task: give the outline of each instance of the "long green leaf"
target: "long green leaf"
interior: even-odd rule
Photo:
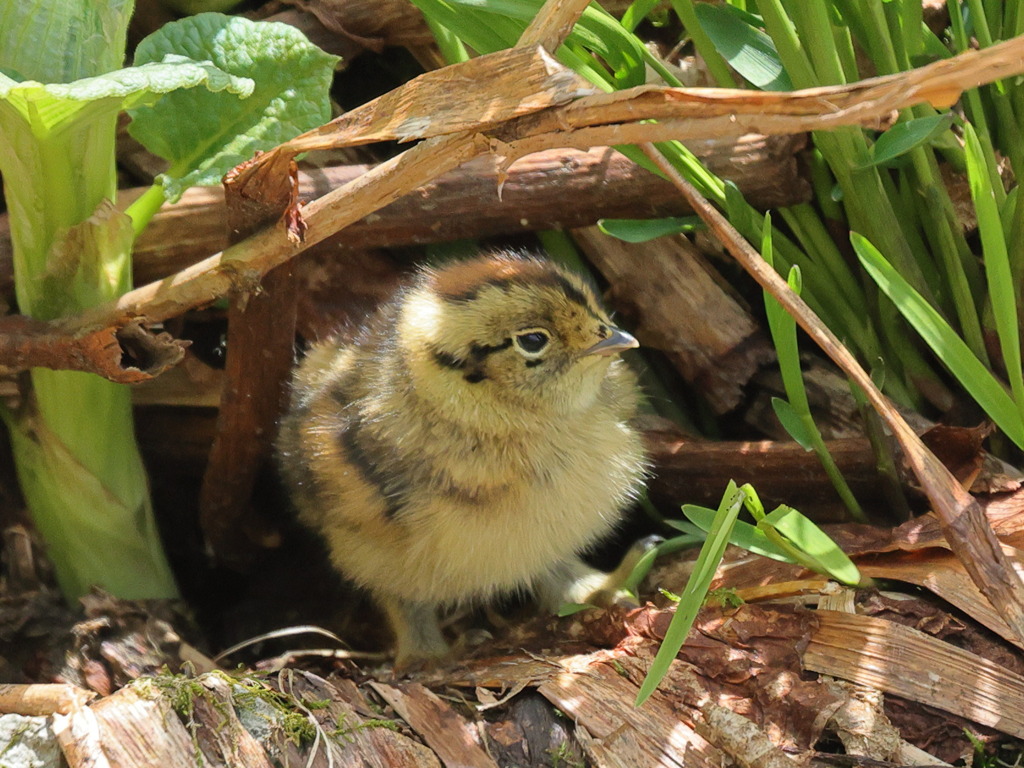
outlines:
[[[811,520],[793,508],[783,505],[767,515],[760,525],[770,525],[785,536],[789,541],[820,564],[821,568],[834,578],[846,584],[857,585],[861,580],[860,572],[849,558],[835,542]]]
[[[756,526],[741,520],[736,520],[728,543],[756,554],[783,562],[798,564],[798,561],[787,552],[770,541],[763,531]],[[683,514],[694,524],[703,531],[708,532],[713,528],[717,512],[708,508],[687,504],[682,507]]]
[[[1003,182],[990,176],[982,147],[971,123],[964,123],[964,133],[968,178],[977,216],[984,257],[985,270],[991,303],[1004,363],[1020,418],[1024,422],[1024,380],[1022,365],[1016,288],[1013,279],[1004,231],[993,187]]]
[[[734,69],[750,83],[761,90],[788,91],[794,88],[782,64],[772,39],[761,30],[752,26],[728,5],[714,5],[707,3],[698,3],[695,7],[696,15],[702,27],[716,48],[729,64]]]
[[[695,216],[640,220],[624,219],[603,219],[597,222],[599,229],[606,234],[626,242],[635,243],[645,242],[664,236],[692,231],[703,226],[702,220]]]
[[[870,161],[860,167],[887,166],[916,147],[924,145],[938,138],[947,132],[953,121],[952,112],[899,122],[880,135],[870,150]]]
[[[711,528],[692,571],[665,636],[651,666],[640,687],[635,706],[640,706],[654,691],[664,677],[687,637],[723,556],[739,512],[743,505],[744,496],[737,488],[734,482],[730,482]]]
[[[906,281],[868,240],[858,233],[851,233],[851,241],[860,261],[873,279],[898,308],[900,312],[986,413],[1015,444],[1024,448],[1024,420],[1005,388],[977,358],[941,315],[915,290]]]

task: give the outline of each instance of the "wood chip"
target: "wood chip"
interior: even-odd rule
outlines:
[[[491,759],[477,741],[474,728],[447,704],[422,685],[417,683],[394,685],[372,682],[371,686],[378,692],[437,754],[447,768],[497,768],[497,764]]]
[[[955,714],[1019,738],[1024,737],[1024,678],[992,662],[914,629],[877,618],[831,611],[817,611],[819,622],[803,654],[803,664],[806,669],[851,681]]]
[[[606,664],[592,664],[578,669],[569,670],[538,687],[539,692],[564,712],[573,717],[580,729],[577,733],[595,766],[602,768],[616,766],[662,766],[676,768],[718,767],[726,763],[725,756],[684,723],[668,704],[656,694],[640,708],[634,706],[638,687]]]
[[[59,714],[68,714],[82,707],[95,697],[95,693],[71,684],[0,684],[0,714],[16,714],[28,716]]]

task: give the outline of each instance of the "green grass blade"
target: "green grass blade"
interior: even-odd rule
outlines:
[[[734,482],[730,482],[693,570],[682,593],[669,627],[653,662],[640,687],[636,701],[636,707],[644,703],[651,695],[667,673],[670,666],[685,641],[721,561],[738,515],[743,505],[744,496],[737,488]]]
[[[973,126],[965,122],[964,133],[969,184],[977,216],[991,304],[1005,367],[1020,419],[1024,422],[1024,387],[1015,286],[998,206],[992,186],[1002,182],[990,176],[983,150]]]
[[[725,60],[718,50],[715,44],[699,21],[695,4],[692,0],[671,0],[671,4],[693,42],[698,54],[703,58],[710,73],[718,86],[736,88],[738,86]]]
[[[967,391],[990,417],[1017,446],[1024,447],[1024,421],[1013,400],[1007,393],[1004,387],[970,350],[966,344],[953,330],[945,319],[904,279],[869,241],[858,233],[851,233],[851,241],[860,261],[873,279],[898,308],[901,313]]]
[[[640,22],[648,16],[658,5],[661,0],[634,0],[621,18],[620,22],[626,30],[633,32]]]
[[[697,530],[696,534],[687,534],[671,538],[661,543],[642,555],[628,577],[622,584],[622,589],[636,595],[640,584],[647,575],[658,557],[692,547],[702,543],[706,538],[702,531]]]
[[[787,433],[796,442],[806,451],[814,449],[814,440],[806,426],[802,415],[797,412],[790,402],[774,396],[771,401],[774,412]]]

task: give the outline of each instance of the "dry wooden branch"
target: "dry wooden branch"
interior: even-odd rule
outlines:
[[[671,185],[608,147],[600,147],[589,150],[552,150],[524,157],[503,172],[496,157],[487,155],[472,160],[327,238],[320,247],[345,253],[381,247],[397,247],[546,229],[564,229],[592,225],[602,218],[644,219],[693,213]],[[228,246],[222,188],[199,187],[188,190],[179,202],[165,205],[135,243],[133,258],[135,284],[143,284],[168,276]],[[735,139],[710,139],[692,142],[689,147],[713,173],[736,184],[747,200],[758,209],[781,207],[810,200],[810,186],[800,175],[794,154],[804,146],[803,136],[764,137],[753,134]],[[299,172],[299,194],[302,199],[314,198],[349,183],[372,167],[353,164]],[[0,214],[0,298],[13,299],[13,275],[7,214]],[[121,210],[146,189],[123,190],[117,205]]]
[[[758,121],[779,131],[801,131],[882,119],[893,109],[925,101],[948,105],[962,89],[1024,71],[1024,37],[896,75],[848,86],[782,94],[650,88],[592,97],[581,106],[554,107],[537,125],[513,120],[490,136],[476,132],[522,111],[521,104],[530,102],[536,110],[574,98],[580,93],[579,79],[569,76],[542,52],[524,61],[522,48],[456,65],[423,76],[345,117],[342,127],[298,138],[278,149],[286,154],[317,146],[360,143],[389,137],[407,140],[446,131],[465,131],[428,140],[309,205],[302,212],[308,229],[303,247],[309,247],[471,158],[489,151],[509,162],[518,156],[550,146],[592,146],[711,135],[735,135],[756,129]],[[153,323],[208,303],[235,288],[253,287],[263,274],[301,250],[292,246],[286,233],[275,229],[264,231],[165,280],[128,293],[119,300],[63,320],[59,327],[70,334],[89,331],[143,316]],[[447,97],[454,81],[470,64],[481,81],[458,81],[467,91],[453,109],[425,123],[414,115],[383,115],[381,104],[452,103]],[[532,70],[517,72],[512,93],[496,95],[487,84],[487,73],[499,77],[511,60]],[[667,114],[689,114],[688,120],[604,125],[611,117],[628,115],[634,121]],[[521,86],[525,83],[544,89],[546,97],[534,98]],[[576,123],[595,126],[564,131],[571,114]],[[536,134],[545,127],[564,126],[551,134]],[[491,69],[481,74],[481,60]]]
[[[29,716],[48,716],[55,713],[68,714],[86,705],[97,694],[70,684],[0,684],[0,713],[6,714],[11,713]]]
[[[553,53],[566,39],[580,16],[589,4],[589,0],[547,0],[524,31],[516,46],[522,48],[539,46]]]
[[[805,303],[711,204],[669,164],[653,145],[644,145],[644,152],[677,187],[709,227],[750,275],[776,298],[785,309],[821,348],[863,391],[903,449],[907,461],[940,519],[947,540],[985,596],[996,610],[1004,612],[1006,620],[1018,639],[1024,640],[1024,584],[1003,552],[978,503],[924,444],[850,353]]]
[[[292,260],[266,273],[257,291],[232,295],[228,316],[226,380],[218,413],[217,431],[204,475],[200,498],[200,523],[211,550],[223,562],[235,565],[250,562],[257,550],[252,541],[263,537],[252,530],[257,522],[247,514],[256,478],[269,461],[278,418],[287,401],[287,386],[294,360],[297,288]],[[228,203],[227,229],[236,242],[279,219],[295,202],[298,191],[298,176],[285,168],[247,178],[248,184],[241,184],[233,172],[226,177],[224,186]]]
[[[814,88],[788,92],[767,92],[712,88],[673,88],[649,85],[608,93],[591,93],[560,107],[524,109],[499,121],[489,114],[482,120],[454,105],[431,121],[415,121],[384,113],[379,99],[278,147],[279,152],[291,153],[362,144],[372,140],[411,141],[464,130],[487,130],[488,126],[499,126],[491,135],[502,144],[502,153],[508,160],[553,147],[587,147],[689,139],[711,136],[740,136],[748,133],[785,134],[828,129],[846,125],[885,126],[895,110],[925,102],[941,108],[951,106],[964,90],[1024,71],[1024,37],[1012,39],[981,50],[973,50],[916,69],[846,85]],[[406,102],[398,93],[405,88],[425,88],[423,96],[459,77],[459,64],[425,74],[385,97],[392,105]],[[475,98],[468,99],[473,109],[479,109]],[[564,91],[569,82],[557,80]]]
[[[9,373],[37,367],[93,372],[119,383],[134,384],[149,380],[181,361],[188,342],[176,340],[166,333],[152,333],[138,320],[131,320],[120,326],[111,326],[78,334],[68,334],[57,329],[54,324],[35,320],[22,316],[0,317],[0,373]]]

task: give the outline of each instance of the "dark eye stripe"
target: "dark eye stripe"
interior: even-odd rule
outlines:
[[[435,349],[432,352],[433,359],[439,366],[455,370],[460,370],[466,368],[466,362],[457,358],[453,355],[449,353]]]
[[[471,347],[470,354],[473,359],[478,362],[482,361],[492,354],[510,348],[513,342],[511,338],[507,338],[499,344],[495,345],[478,344],[474,343]]]

